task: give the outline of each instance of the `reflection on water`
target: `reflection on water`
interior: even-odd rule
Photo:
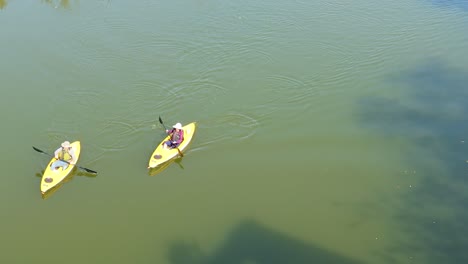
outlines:
[[[466,11],[468,11],[468,1],[464,0],[432,0],[433,3],[439,6],[446,7],[454,7],[462,9]]]
[[[179,157],[179,158],[174,159],[164,163],[159,166],[158,166],[155,168],[150,168],[148,172],[150,176],[154,176],[161,173],[165,170],[172,164],[174,163],[178,165],[179,168],[184,169],[183,164],[182,166],[181,162],[183,158]]]
[[[47,193],[42,194],[42,197],[44,200],[47,199],[55,193],[66,183],[70,182],[75,176],[82,176],[92,178],[96,178],[97,174],[88,173],[88,172],[82,170],[75,167],[69,175],[62,180],[59,184],[55,186],[51,189],[46,192]],[[44,171],[39,172],[41,173],[36,173],[35,175],[40,178],[42,178]]]
[[[55,8],[59,8],[68,9],[70,6],[70,0],[58,0],[60,1],[52,0],[42,0],[42,2],[50,5],[54,7]]]
[[[66,9],[70,8],[70,0],[41,0],[41,2],[49,5],[55,8],[61,8]],[[8,4],[7,0],[0,0],[0,9],[4,9],[7,5]],[[77,2],[76,0],[75,2]]]
[[[394,217],[404,231],[401,241],[394,245],[392,252],[410,256],[419,255],[427,258],[424,263],[430,264],[443,263],[468,263],[468,255],[466,251],[468,244],[468,228],[465,224],[468,220],[468,190],[466,161],[467,157],[468,107],[468,91],[465,86],[468,81],[468,73],[449,67],[442,62],[432,60],[406,73],[398,75],[390,80],[392,84],[400,84],[406,87],[404,98],[390,99],[373,97],[362,100],[360,105],[363,123],[389,137],[407,137],[416,145],[415,155],[409,155],[405,157],[417,169],[420,179],[416,187],[403,196],[403,205],[398,208],[399,213]]]

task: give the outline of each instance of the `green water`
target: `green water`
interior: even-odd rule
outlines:
[[[1,218],[0,263],[255,263],[260,264],[283,263],[467,263],[467,205],[468,84],[468,5],[463,1],[342,1],[212,1],[39,1],[0,0],[0,57],[2,138],[0,200]],[[51,153],[65,140],[81,140],[82,150],[79,165],[100,172],[95,176],[78,171],[52,194],[42,197],[39,190],[40,177],[49,158],[32,150],[31,145]],[[161,116],[167,125],[197,121],[198,131],[185,157],[152,177],[146,169],[149,157],[164,135],[157,116]]]

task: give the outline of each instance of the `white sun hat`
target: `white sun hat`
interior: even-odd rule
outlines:
[[[172,127],[178,129],[182,129],[182,127],[181,123],[177,123]]]

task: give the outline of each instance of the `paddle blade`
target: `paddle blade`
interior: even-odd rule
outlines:
[[[159,117],[159,121],[161,125],[162,123],[162,127],[163,126],[165,130],[167,130],[160,116]]]
[[[78,166],[80,168],[84,170],[89,173],[92,173],[97,174],[97,171],[92,170],[90,169]]]
[[[32,148],[36,151],[41,153],[48,154],[43,151],[33,146]]]

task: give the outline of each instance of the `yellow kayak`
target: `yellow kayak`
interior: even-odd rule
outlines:
[[[75,165],[70,165],[64,170],[61,168],[57,170],[52,170],[51,165],[57,160],[53,157],[48,164],[46,168],[42,177],[41,182],[40,188],[43,195],[45,193],[49,190],[56,186],[66,178],[72,171],[75,167]],[[70,144],[74,150],[75,155],[77,160],[76,159],[76,163],[79,159],[81,146],[79,141],[76,141]]]
[[[184,139],[178,147],[178,151],[177,148],[167,149],[163,149],[163,145],[165,141],[169,140],[169,135],[157,146],[155,150],[152,154],[149,160],[148,168],[154,168],[170,160],[179,155],[179,150],[183,152],[187,147],[193,138],[196,128],[196,122],[191,123],[186,125],[182,127],[184,134]]]

